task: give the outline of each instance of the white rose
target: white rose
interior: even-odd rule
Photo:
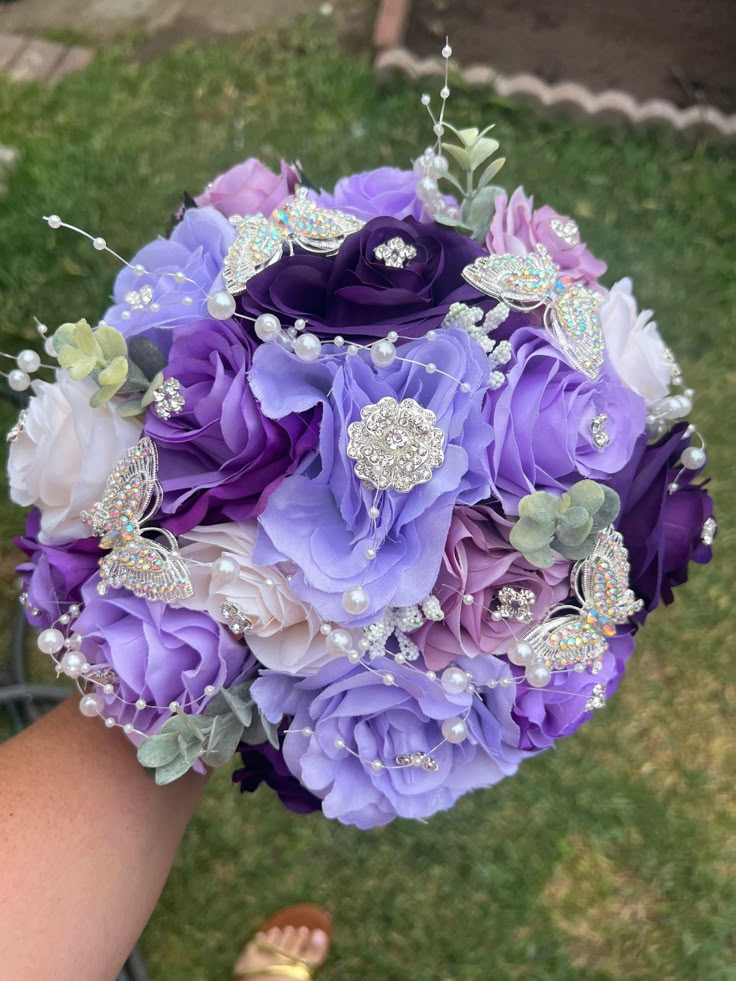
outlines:
[[[307,607],[294,594],[285,576],[276,566],[256,566],[252,559],[258,527],[256,521],[197,527],[179,538],[180,553],[189,563],[194,595],[180,604],[193,609],[205,610],[218,622],[225,622],[220,607],[225,603],[234,603],[253,623],[253,629],[247,632],[245,639],[256,658],[267,668],[295,674],[312,672],[335,658],[326,651],[324,637],[320,632],[322,620],[314,610]],[[224,555],[239,565],[239,574],[232,578],[213,568],[213,564]]]
[[[668,395],[672,376],[672,355],[660,336],[656,323],[651,320],[652,312],[647,310],[638,313],[630,279],[625,278],[615,284],[600,309],[600,316],[607,352],[619,375],[626,385],[643,397],[649,406]]]
[[[107,480],[120,456],[140,439],[141,421],[120,418],[109,403],[99,408],[91,408],[88,400],[98,387],[90,380],[72,381],[67,372],[60,371],[54,384],[37,380],[33,385],[34,395],[30,400],[24,431],[10,446],[8,468],[11,499],[23,507],[37,506],[41,513],[39,540],[48,544],[62,544],[91,535],[90,527],[81,521],[79,513],[101,499]]]

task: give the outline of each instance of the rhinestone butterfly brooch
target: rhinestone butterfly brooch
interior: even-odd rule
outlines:
[[[169,542],[169,547],[143,537],[142,526],[158,511],[163,492],[158,481],[158,464],[156,446],[147,436],[123,454],[106,483],[102,499],[80,515],[82,521],[91,526],[102,548],[112,550],[100,560],[100,579],[96,591],[104,596],[110,588],[126,588],[139,597],[167,603],[192,596],[193,589],[188,569],[179,555],[177,541],[164,529],[159,530]]]
[[[603,334],[597,312],[601,299],[599,294],[579,284],[572,283],[553,262],[544,246],[537,244],[536,251],[522,257],[510,254],[482,256],[463,269],[462,276],[476,289],[497,299],[512,309],[525,312],[545,305],[544,322],[568,359],[571,366],[592,379],[597,378],[603,363],[604,349]]]
[[[308,251],[325,255],[337,252],[345,237],[361,229],[366,222],[336,210],[321,208],[308,198],[307,188],[298,187],[294,198],[274,210],[270,219],[262,215],[231,216],[230,221],[237,229],[238,233],[224,260],[223,275],[227,289],[233,297],[244,292],[250,278],[281,258],[285,249],[293,256],[295,244]]]
[[[580,664],[600,671],[600,659],[608,647],[607,638],[615,636],[617,624],[622,624],[642,607],[642,600],[637,600],[629,586],[630,565],[621,534],[610,526],[599,533],[593,552],[589,557],[576,563],[571,571],[571,584],[582,609],[561,605],[552,607],[544,621],[526,632],[520,639],[532,647],[536,661],[543,661],[550,669],[564,669]],[[570,609],[575,612],[563,612]]]

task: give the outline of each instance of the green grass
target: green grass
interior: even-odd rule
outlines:
[[[697,395],[695,419],[710,441],[714,493],[723,527],[715,564],[695,571],[674,608],[650,621],[618,697],[577,737],[525,765],[518,776],[423,825],[402,823],[366,835],[320,818],[292,816],[266,791],[240,799],[223,771],[212,780],[142,943],[155,981],[224,980],[243,940],[265,914],[291,901],[314,898],[336,913],[336,943],[326,980],[447,981],[525,978],[535,981],[727,980],[736,978],[736,826],[732,594],[734,491],[733,395],[736,367],[732,330],[736,316],[733,152],[726,148],[676,143],[666,136],[621,134],[562,120],[547,122],[477,91],[453,94],[452,115],[462,125],[494,118],[508,163],[501,176],[507,187],[519,183],[580,221],[588,241],[610,264],[609,282],[630,273],[643,306],[652,306]],[[196,193],[211,175],[249,154],[300,159],[312,181],[329,184],[342,173],[387,163],[406,165],[430,137],[415,86],[404,82],[376,88],[367,58],[342,53],[316,20],[277,38],[218,46],[177,48],[152,63],[137,65],[133,47],[118,46],[53,90],[0,82],[0,134],[24,155],[0,204],[0,337],[6,350],[33,336],[32,314],[50,323],[102,312],[114,273],[112,264],[74,236],[48,230],[38,216],[53,211],[101,235],[125,255],[159,232],[185,189]],[[0,541],[20,528],[20,513],[8,506],[0,512]]]

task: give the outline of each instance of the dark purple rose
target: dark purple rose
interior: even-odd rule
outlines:
[[[233,773],[233,782],[240,785],[241,792],[254,792],[263,782],[275,791],[284,805],[295,813],[310,813],[321,809],[321,800],[315,796],[294,777],[287,767],[281,751],[276,749],[270,743],[266,742],[258,745],[240,744],[239,751],[244,766]]]
[[[103,555],[96,538],[88,538],[61,545],[49,545],[40,543],[37,537],[40,526],[40,512],[33,508],[26,517],[26,534],[15,539],[16,544],[28,557],[29,561],[20,564],[16,571],[23,579],[23,589],[28,595],[31,606],[27,611],[27,618],[32,625],[42,629],[48,626],[66,611],[68,604],[81,602],[81,586],[97,572],[99,559]],[[31,614],[31,608],[40,611],[36,617]]]
[[[270,495],[286,476],[298,471],[301,464],[316,446],[318,427],[312,424],[314,413],[291,414],[277,421],[263,416],[246,378],[257,343],[243,333],[234,321],[207,320],[185,325],[177,330],[165,375],[178,379],[185,402],[183,410],[165,421],[149,410],[145,432],[157,443],[159,454],[159,477],[164,491],[163,512],[173,517],[165,519],[166,526],[175,534],[181,534],[200,524],[225,520],[242,521],[261,513]]]
[[[422,223],[411,217],[404,220],[376,218],[347,238],[337,254],[329,257],[300,252],[271,266],[250,280],[242,302],[245,312],[255,315],[265,312],[276,313],[286,324],[301,316],[309,321],[310,329],[323,336],[343,335],[355,339],[381,337],[392,329],[405,336],[416,337],[440,325],[451,303],[458,301],[478,301],[478,292],[462,280],[461,270],[484,252],[481,246],[454,230],[434,222]],[[396,236],[416,249],[416,256],[402,268],[388,266],[374,256],[374,249]]]
[[[689,561],[706,564],[712,557],[712,549],[702,538],[704,524],[713,514],[713,502],[703,483],[696,481],[700,471],[686,470],[680,474],[679,460],[683,450],[690,445],[691,439],[685,435],[686,423],[680,423],[654,445],[647,445],[645,437],[639,440],[632,458],[624,469],[613,477],[611,484],[621,497],[622,509],[617,525],[624,537],[631,565],[631,586],[637,596],[644,601],[646,613],[651,612],[661,600],[668,604],[673,601],[673,587],[687,581]],[[680,489],[671,494],[667,489],[676,477]]]

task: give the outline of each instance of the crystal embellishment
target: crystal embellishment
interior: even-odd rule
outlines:
[[[151,303],[153,296],[153,288],[149,285],[145,285],[139,290],[133,290],[127,293],[124,298],[126,304],[134,310],[141,310]]]
[[[602,413],[595,416],[591,422],[590,427],[594,445],[599,449],[604,449],[610,444],[610,437],[606,429],[608,418],[607,413]]]
[[[550,226],[555,235],[561,240],[571,247],[578,245],[580,242],[580,236],[579,229],[575,221],[571,219],[564,219],[558,217],[550,219]]]
[[[410,397],[399,402],[387,395],[376,403],[361,408],[361,420],[351,423],[348,429],[347,457],[355,461],[355,472],[359,479],[381,491],[393,490],[403,494],[417,486],[430,481],[434,470],[444,463],[444,432],[435,426],[436,417],[433,411],[424,408]]]
[[[368,645],[367,654],[372,659],[387,655],[386,647],[390,637],[394,636],[400,653],[406,660],[413,661],[419,657],[420,649],[408,635],[419,629],[427,621],[439,622],[445,618],[438,598],[431,594],[419,605],[400,607],[387,607],[379,620],[363,629],[363,638]]]
[[[23,408],[20,412],[16,422],[9,431],[6,438],[7,442],[12,443],[16,441],[24,432],[28,415],[28,410]]]
[[[484,315],[479,307],[471,307],[463,303],[455,302],[450,307],[442,323],[443,328],[453,328],[462,330],[487,353],[490,373],[488,383],[490,390],[497,390],[505,382],[505,375],[498,369],[503,365],[508,364],[512,357],[513,350],[509,340],[496,341],[487,336],[508,318],[511,309],[505,304],[500,302]]]
[[[158,416],[164,420],[168,420],[171,416],[179,413],[184,406],[185,402],[184,396],[181,393],[179,380],[175,378],[169,378],[154,390],[153,395],[155,410]]]
[[[537,244],[535,251],[523,256],[508,254],[494,254],[480,257],[461,271],[464,279],[481,292],[496,298],[512,309],[525,312],[544,306],[544,323],[574,369],[593,379],[598,378],[604,357],[604,345],[603,334],[597,311],[601,301],[601,295],[577,283],[571,281],[553,261],[544,246]]]
[[[421,752],[415,752],[411,754],[401,754],[396,757],[396,762],[399,767],[411,767],[420,768],[430,772],[435,772],[439,769],[439,765],[435,759],[428,754]]]
[[[389,267],[402,268],[416,257],[417,253],[416,248],[412,245],[397,236],[390,239],[378,246],[374,250],[374,257]]]
[[[718,528],[716,520],[712,517],[708,517],[704,523],[701,532],[701,541],[707,546],[711,546],[715,539]]]
[[[251,631],[254,625],[252,620],[237,604],[230,602],[225,602],[220,607],[220,613],[227,626],[233,634],[238,635]]]
[[[506,586],[499,590],[498,598],[499,606],[491,615],[493,620],[512,619],[522,623],[530,623],[533,617],[532,608],[536,600],[534,592],[527,589],[516,589],[512,587]]]
[[[602,709],[606,704],[606,685],[598,682],[593,688],[590,696],[585,703],[584,711],[589,712],[595,710]]]

